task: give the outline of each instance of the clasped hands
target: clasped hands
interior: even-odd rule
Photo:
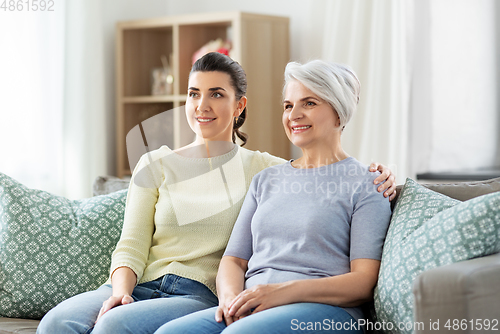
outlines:
[[[290,304],[293,302],[290,292],[288,289],[289,285],[288,283],[278,283],[276,284],[269,284],[257,285],[241,292],[237,295],[233,294],[220,298],[220,302],[215,315],[215,321],[220,322],[224,319],[227,326],[234,322],[251,314],[255,313],[278,306]]]

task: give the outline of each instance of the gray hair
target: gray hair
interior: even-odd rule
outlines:
[[[320,98],[329,104],[338,115],[340,119],[340,127],[343,129],[355,112],[357,104],[359,100],[360,87],[360,83],[354,71],[348,66],[336,63],[332,63],[321,60],[314,60],[303,64],[292,62],[288,63],[285,70],[285,83],[283,91],[284,96],[288,83],[292,80],[298,81]]]

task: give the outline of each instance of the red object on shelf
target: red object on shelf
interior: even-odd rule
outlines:
[[[226,48],[220,48],[216,51],[219,53],[223,54],[227,56],[229,56],[229,50]]]

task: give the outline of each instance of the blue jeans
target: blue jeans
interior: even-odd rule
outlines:
[[[99,289],[81,294],[65,300],[47,313],[43,318],[37,330],[37,334],[54,333],[91,333],[95,334],[130,333],[134,334],[147,333],[153,333],[162,325],[173,319],[201,310],[212,307],[218,304],[217,297],[203,284],[193,280],[169,274],[154,281],[140,284],[135,287],[132,296],[135,302],[115,307],[103,315],[96,324],[95,321],[104,301],[112,295],[111,285],[103,285]]]
[[[154,334],[214,334],[218,333],[227,334],[253,334],[310,333],[363,333],[362,329],[357,326],[356,320],[342,308],[330,305],[315,303],[297,303],[277,307],[265,310],[251,315],[237,321],[226,327],[225,322],[217,323],[215,320],[215,315],[216,307],[194,313],[172,321],[167,323],[158,329]]]

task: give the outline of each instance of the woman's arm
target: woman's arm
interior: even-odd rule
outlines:
[[[128,191],[123,225],[120,238],[112,255],[112,259],[109,273],[113,274],[118,268],[125,267],[130,268],[135,274],[137,280],[140,281],[144,272],[149,255],[152,238],[155,228],[155,214],[158,201],[159,192],[157,187],[161,186],[155,180],[161,177],[161,161],[158,157],[158,151],[153,151],[154,155],[151,159],[157,158],[151,164],[148,155],[143,155],[134,170]]]
[[[301,302],[309,302],[329,304],[345,307],[353,307],[358,306],[371,299],[377,280],[380,261],[368,259],[356,259],[351,262],[351,272],[341,275],[326,278],[298,280],[274,284],[257,285],[240,293],[231,304],[228,315],[237,318],[246,314],[252,309],[254,313],[278,306]]]
[[[115,270],[112,275],[112,280],[113,296],[131,295],[135,286],[137,282],[137,277],[133,270],[127,267],[120,267]]]
[[[256,196],[257,185],[259,177],[258,173],[253,179],[250,186],[233,229],[223,257],[220,263],[216,280],[219,303],[215,318],[217,322],[221,322],[224,318],[227,325],[239,319],[228,314],[230,305],[236,296],[244,290],[245,274],[248,269],[248,261],[253,253],[252,244],[253,236],[252,238],[251,224],[252,218],[256,211],[258,206]]]
[[[228,325],[236,320],[229,314],[229,307],[234,299],[244,290],[245,273],[248,267],[248,261],[243,259],[231,256],[223,256],[219,268],[216,280],[217,290],[219,301],[219,306],[216,312],[215,320],[220,323],[224,318],[227,326]]]
[[[111,277],[113,293],[111,297],[104,302],[102,307],[98,315],[96,322],[100,319],[100,317],[112,308],[121,305],[128,304],[134,302],[133,298],[131,296],[134,288],[137,282],[137,277],[133,270],[127,267],[119,267],[113,272]]]
[[[160,176],[158,163],[150,165],[147,155],[143,155],[134,170],[128,191],[123,227],[121,235],[112,256],[110,276],[113,292],[112,296],[105,301],[98,315],[96,322],[108,311],[117,306],[135,302],[131,296],[134,288],[143,273],[149,254],[149,250],[154,228],[154,222],[155,206],[158,200],[158,189]]]
[[[380,265],[380,261],[369,259],[356,259],[351,262],[351,272],[341,275],[313,280],[304,280],[292,281],[289,288],[292,292],[293,302],[309,302],[322,303],[346,307],[356,307],[370,300],[373,296],[373,290],[376,284]]]

